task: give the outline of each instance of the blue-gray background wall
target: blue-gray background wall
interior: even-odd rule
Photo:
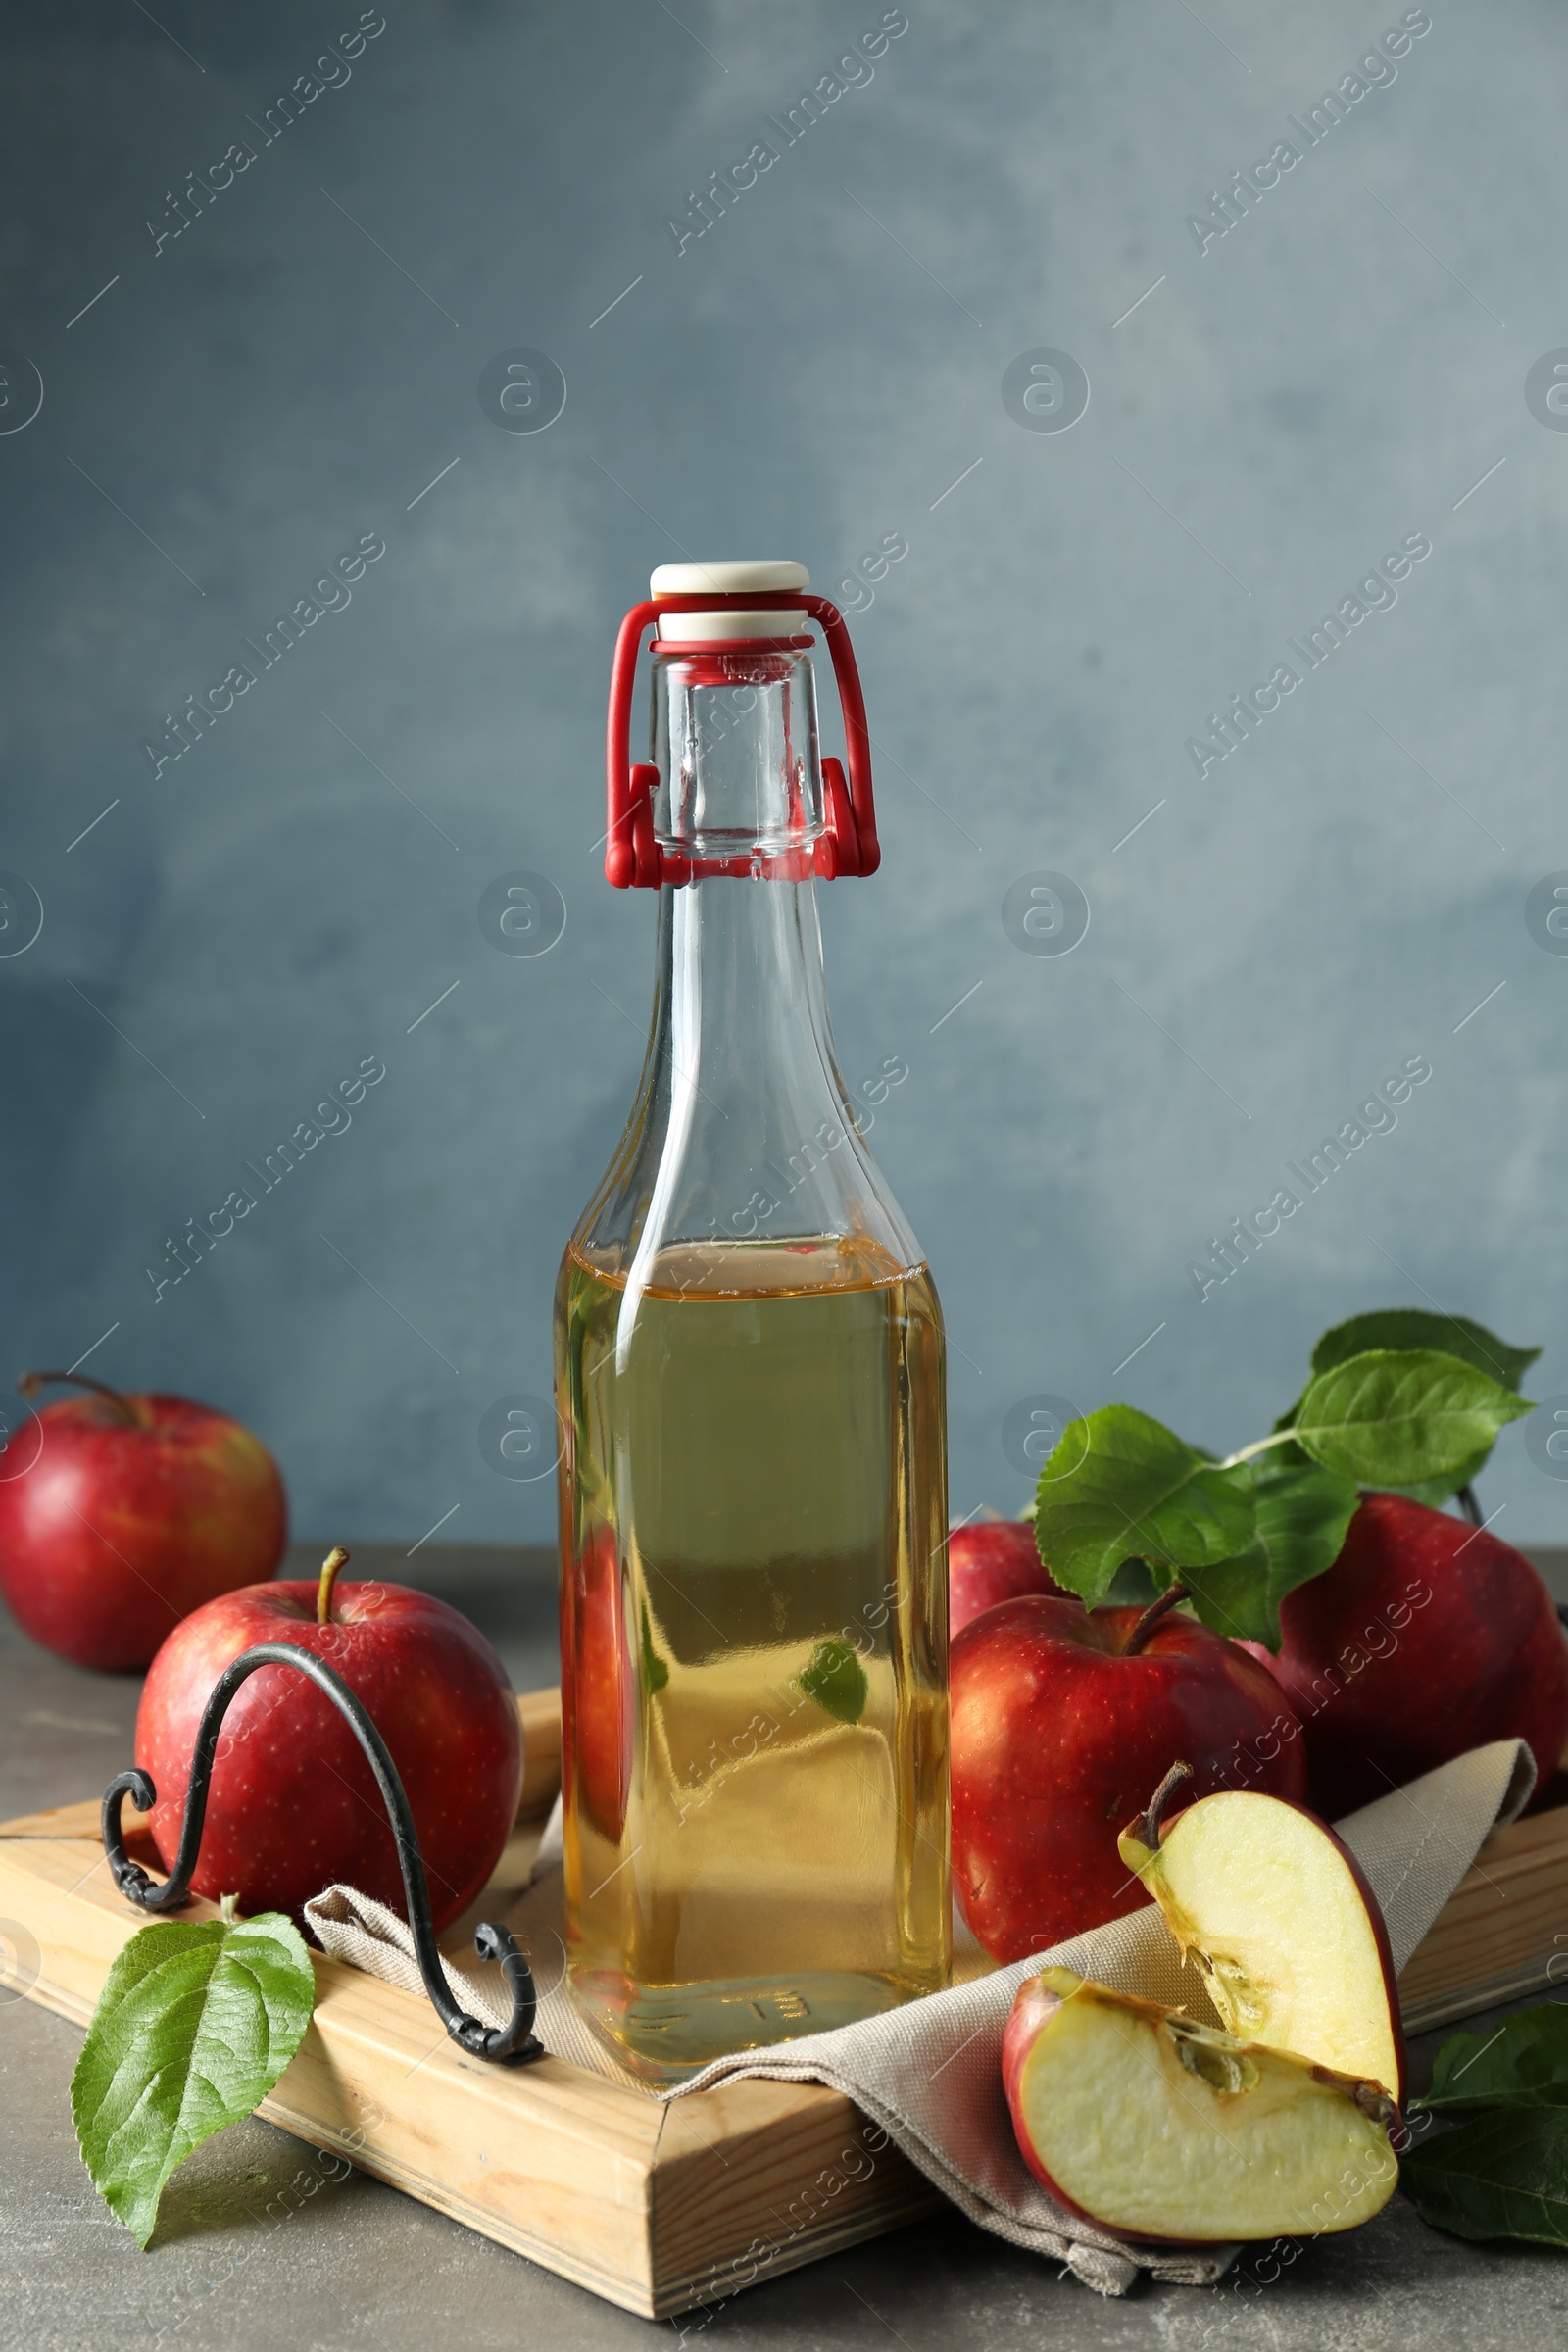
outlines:
[[[545,1538],[550,1491],[494,1476],[476,1435],[495,1398],[546,1387],[555,1265],[631,1102],[649,995],[653,906],[601,880],[603,711],[612,631],[655,564],[684,555],[791,555],[850,601],[879,760],[882,873],[823,892],[831,1002],[849,1078],[905,1057],[873,1146],[934,1266],[950,1322],[954,1510],[1025,1497],[1000,1433],[1020,1398],[1131,1399],[1210,1445],[1245,1443],[1293,1397],[1315,1332],[1365,1305],[1441,1303],[1547,1348],[1531,1393],[1568,1391],[1562,1203],[1565,962],[1526,928],[1526,894],[1568,862],[1562,767],[1568,440],[1526,406],[1526,371],[1563,341],[1568,25],[1552,4],[1432,6],[1430,30],[1222,237],[1186,225],[1236,168],[1261,160],[1405,13],[1396,5],[928,4],[793,147],[767,127],[882,19],[880,7],[703,0],[400,6],[334,88],[264,145],[265,109],[359,19],[355,6],[106,5],[9,17],[1,340],[42,374],[42,412],[0,441],[5,600],[0,863],[39,894],[43,932],[0,965],[5,1367],[78,1359],[109,1380],[185,1390],[238,1412],[278,1450],[304,1535],[441,1540]],[[1409,533],[1433,553],[1239,749],[1200,777],[1186,743]],[[1186,1267],[1411,1055],[1432,1077],[1230,1280],[1200,1299]],[[368,532],[386,555],[185,757],[155,773],[143,745]],[[146,1270],[367,1055],[386,1078],[192,1273],[156,1298]],[[560,945],[536,960],[495,953],[475,916],[486,884],[515,867],[548,874],[569,909]],[[484,363],[513,346],[548,352],[569,392],[548,432],[498,430],[475,393]],[[1072,876],[1093,917],[1070,956],[1020,954],[1000,919],[1006,889],[1039,868]],[[1070,353],[1092,389],[1071,430],[1024,430],[1002,398],[1008,364],[1039,346]],[[1515,1539],[1563,1540],[1568,1500],[1508,1432],[1482,1496]],[[780,160],[679,253],[665,219],[766,137]],[[176,238],[166,198],[239,139],[257,160]],[[874,589],[839,587],[887,534],[909,550]]]

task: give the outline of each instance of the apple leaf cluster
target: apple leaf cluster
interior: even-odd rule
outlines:
[[[1517,1390],[1540,1349],[1509,1347],[1474,1321],[1434,1313],[1396,1310],[1359,1315],[1324,1333],[1313,1351],[1308,1385],[1268,1436],[1221,1461],[1130,1405],[1112,1404],[1068,1423],[1040,1475],[1035,1511],[1036,1542],[1054,1579],[1092,1605],[1104,1597],[1124,1561],[1147,1561],[1156,1590],[1183,1583],[1200,1619],[1219,1633],[1280,1646],[1279,1601],[1291,1591],[1334,1564],[1362,1489],[1377,1489],[1439,1504],[1472,1483],[1504,1425],[1532,1409]]]
[[[1404,2156],[1401,2182],[1424,2221],[1453,2234],[1482,2241],[1505,2236],[1568,2246],[1568,2005],[1552,2002],[1515,2014],[1490,2038],[1463,2033],[1445,2041],[1435,2061],[1432,2089],[1419,2106],[1434,2111],[1460,2111],[1466,2120]]]
[[[167,1921],[148,1925],[131,1937],[110,1970],[72,2080],[73,2114],[82,2157],[97,2189],[145,2249],[155,2225],[163,2190],[176,2168],[211,2135],[251,2114],[286,2070],[312,2017],[316,1987],[311,1958],[298,1931],[284,1914],[266,1913],[244,1920]]]

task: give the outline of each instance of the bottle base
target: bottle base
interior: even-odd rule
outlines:
[[[664,2087],[686,2080],[715,2059],[786,2042],[877,2016],[940,1986],[853,1972],[805,1972],[786,1978],[768,1976],[653,1986],[599,1973],[571,1977],[570,1989],[579,2012],[622,2066],[650,2085]]]

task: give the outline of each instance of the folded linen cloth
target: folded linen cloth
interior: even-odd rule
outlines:
[[[1064,1965],[1117,1988],[1180,2006],[1203,2022],[1217,2023],[1198,1973],[1187,1967],[1153,1904],[1036,1955],[867,2021],[718,2060],[673,2090],[654,2093],[627,2074],[582,2019],[566,1989],[559,1820],[551,1817],[528,1889],[507,1916],[541,1991],[536,2031],[550,2053],[649,2095],[674,2099],[748,2076],[825,2083],[849,2097],[973,2222],[1009,2241],[1062,2263],[1102,2295],[1123,2295],[1142,2270],[1165,2281],[1205,2285],[1223,2275],[1235,2246],[1145,2246],[1097,2229],[1058,2207],[1028,2172],[1015,2142],[1001,2080],[1001,2041],[1018,1985],[1047,1963]],[[1383,1906],[1396,1969],[1402,1970],[1465,1873],[1490,1830],[1516,1817],[1535,1786],[1534,1763],[1524,1742],[1509,1740],[1475,1749],[1337,1824]],[[416,1993],[422,1989],[408,1929],[400,1917],[349,1887],[332,1886],[306,1906],[306,1916],[327,1953]],[[511,2006],[501,1972],[461,1966],[449,1958],[445,1964],[457,1997],[488,2023],[504,2023]]]

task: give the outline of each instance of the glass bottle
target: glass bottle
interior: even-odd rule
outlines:
[[[576,2000],[624,2062],[653,2082],[674,2080],[720,2054],[850,2023],[946,1984],[950,1958],[946,1620],[945,1346],[940,1308],[923,1257],[871,1159],[836,1061],[823,982],[815,879],[873,870],[878,858],[859,688],[842,620],[794,564],[665,565],[622,628],[612,694],[607,871],[612,882],[660,887],[655,1011],[640,1086],[618,1150],[566,1249],[557,1289],[565,1883],[569,1980]],[[851,769],[819,757],[808,616],[823,625],[839,675]],[[634,664],[653,618],[653,760],[627,769],[626,735]]]

